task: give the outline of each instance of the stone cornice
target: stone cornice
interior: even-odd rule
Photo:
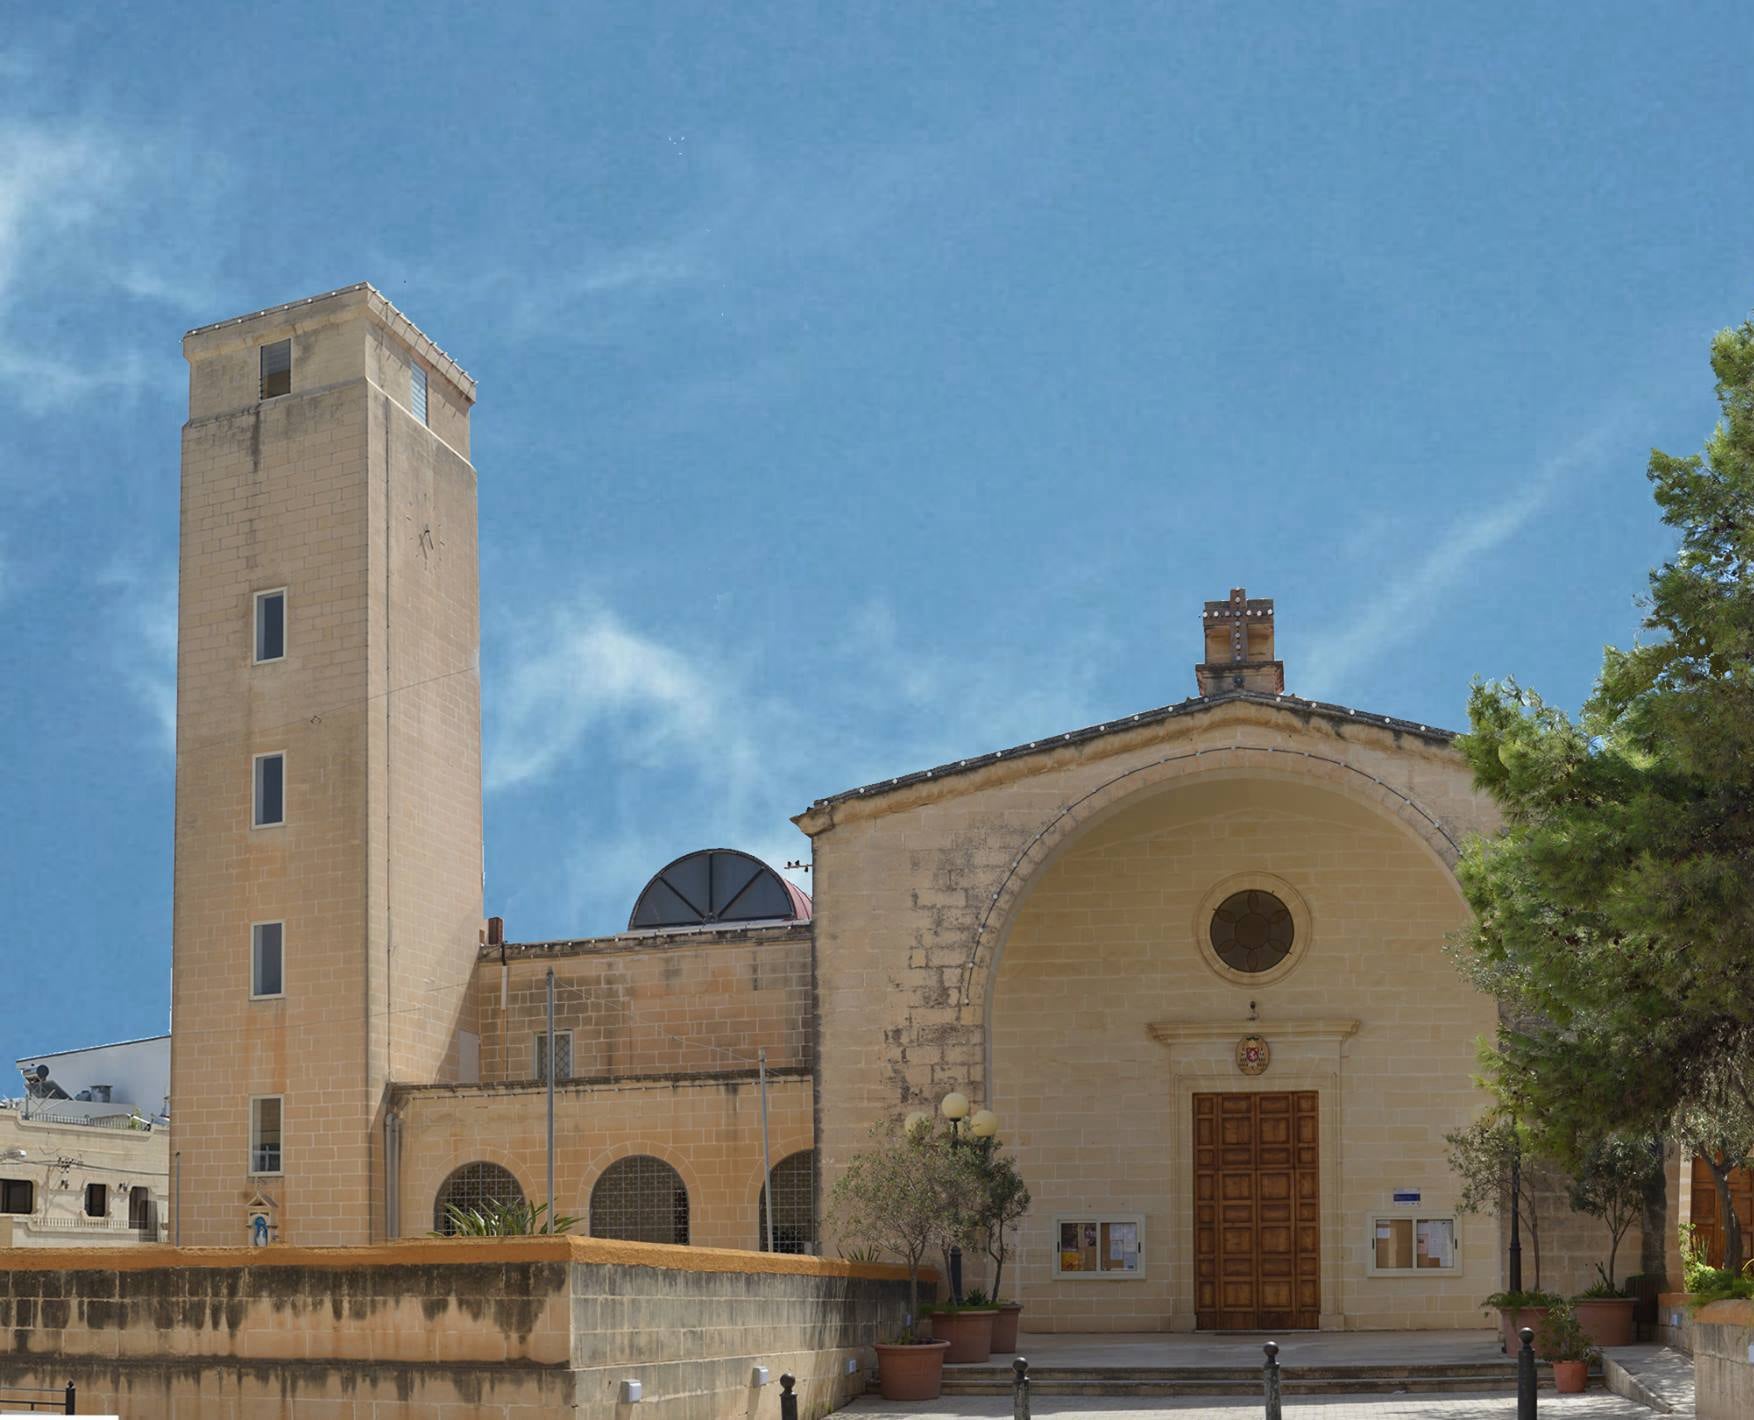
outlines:
[[[1064,765],[1098,760],[1228,727],[1284,728],[1290,722],[1313,739],[1325,730],[1324,743],[1348,739],[1418,754],[1466,773],[1464,761],[1451,746],[1456,734],[1439,728],[1291,696],[1242,691],[1187,701],[868,785],[818,800],[792,821],[813,837],[841,823],[901,811],[1050,772]]]
[[[1168,1045],[1233,1040],[1252,1034],[1260,1035],[1270,1042],[1299,1039],[1325,1041],[1343,1041],[1357,1033],[1361,1024],[1357,1019],[1327,1018],[1323,1019],[1272,1021],[1165,1021],[1149,1023],[1147,1033],[1160,1044]]]

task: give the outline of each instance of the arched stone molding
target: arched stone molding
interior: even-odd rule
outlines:
[[[826,1200],[822,1197],[820,1175],[820,1155],[813,1137],[802,1133],[788,1136],[793,1142],[770,1144],[771,1162],[776,1169],[781,1163],[795,1154],[809,1152],[813,1154],[812,1175],[812,1189],[815,1207],[815,1224],[819,1243],[823,1227],[823,1215]],[[750,1231],[754,1241],[748,1244],[751,1250],[758,1250],[762,1233],[760,1210],[761,1191],[766,1182],[766,1173],[758,1160],[737,1200],[739,1229]]]
[[[407,1206],[412,1203],[417,1211],[413,1216],[431,1218],[439,1190],[458,1169],[474,1163],[489,1163],[505,1169],[517,1182],[527,1200],[540,1203],[543,1191],[541,1187],[532,1188],[530,1172],[520,1155],[488,1143],[483,1143],[466,1150],[458,1150],[441,1164],[427,1164],[402,1181],[401,1236],[409,1236],[410,1213]],[[414,1236],[424,1236],[428,1229],[422,1225]]]
[[[650,1155],[670,1165],[681,1178],[688,1195],[692,1218],[704,1196],[701,1181],[684,1155],[668,1145],[654,1139],[643,1137],[619,1141],[594,1153],[585,1167],[580,1187],[580,1216],[588,1219],[591,1197],[599,1180],[611,1165],[623,1158],[640,1155]]]
[[[977,926],[962,969],[956,1006],[958,1022],[979,1025],[989,1034],[992,993],[1005,940],[1033,884],[1047,867],[1083,834],[1146,795],[1194,782],[1223,778],[1269,778],[1329,789],[1400,825],[1453,880],[1461,844],[1439,818],[1410,795],[1341,758],[1319,752],[1262,745],[1228,745],[1181,751],[1122,771],[1066,804],[1026,842],[993,892]]]
[[[777,1139],[770,1139],[770,1153],[772,1164],[776,1167],[785,1159],[796,1153],[814,1150],[816,1146],[813,1137],[805,1131],[794,1131]],[[765,1172],[758,1158],[747,1176],[745,1187],[740,1195],[749,1199],[750,1216],[754,1218],[759,1192],[765,1180]]]

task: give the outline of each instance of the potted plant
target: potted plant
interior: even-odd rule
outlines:
[[[1513,1355],[1520,1349],[1519,1328],[1535,1325],[1541,1312],[1557,1298],[1541,1289],[1540,1218],[1536,1193],[1554,1187],[1558,1180],[1550,1168],[1525,1147],[1525,1130],[1507,1113],[1493,1111],[1464,1129],[1445,1135],[1447,1162],[1462,1184],[1456,1205],[1459,1211],[1501,1217],[1515,1216],[1528,1240],[1533,1267],[1533,1288],[1496,1292],[1482,1304],[1500,1311],[1505,1353]]]
[[[979,1242],[987,1196],[992,1144],[990,1138],[962,1137],[954,1120],[948,1133],[931,1134],[929,1126],[915,1125],[917,1135],[941,1156],[941,1200],[938,1218],[938,1242],[945,1255],[945,1275],[955,1277],[951,1264],[952,1248],[971,1248]],[[990,1359],[997,1309],[983,1292],[971,1291],[961,1296],[954,1295],[931,1311],[932,1335],[949,1343],[945,1364],[981,1363]]]
[[[1598,1280],[1571,1300],[1570,1306],[1589,1341],[1599,1347],[1629,1346],[1633,1342],[1635,1298],[1622,1292],[1598,1263]]]
[[[945,1364],[969,1364],[987,1361],[992,1353],[994,1327],[999,1311],[980,1289],[973,1289],[966,1293],[962,1302],[939,1304],[931,1313],[932,1334],[948,1343],[949,1349],[945,1357]]]
[[[1599,1353],[1586,1336],[1573,1308],[1563,1301],[1559,1301],[1544,1314],[1536,1330],[1536,1352],[1552,1362],[1556,1390],[1561,1393],[1580,1393],[1586,1388],[1589,1366],[1599,1359]]]
[[[1553,1293],[1537,1290],[1501,1291],[1486,1298],[1482,1305],[1488,1311],[1497,1310],[1501,1319],[1501,1329],[1506,1353],[1514,1357],[1520,1349],[1520,1332],[1525,1326],[1535,1331],[1535,1351],[1537,1356],[1546,1358],[1546,1353],[1542,1348],[1540,1326],[1552,1308],[1566,1306],[1564,1299]]]
[[[1002,1285],[1003,1270],[1014,1242],[1015,1229],[1031,1204],[1030,1194],[1012,1156],[990,1153],[984,1161],[985,1185],[981,1221],[986,1254],[993,1264],[992,1298],[999,1311],[993,1327],[992,1351],[1001,1354],[1015,1354],[1022,1306],[1020,1302],[1004,1300]]]
[[[1633,1224],[1641,1217],[1648,1197],[1662,1183],[1661,1145],[1623,1135],[1610,1135],[1591,1141],[1582,1152],[1572,1182],[1569,1200],[1573,1211],[1601,1219],[1610,1234],[1610,1249],[1605,1266],[1597,1264],[1598,1281],[1574,1300],[1573,1309],[1586,1337],[1596,1346],[1624,1346],[1633,1342],[1635,1300],[1616,1285],[1614,1276],[1619,1245]]]
[[[830,1214],[838,1231],[848,1238],[900,1258],[909,1272],[909,1301],[906,1321],[894,1341],[877,1343],[879,1389],[886,1400],[936,1400],[941,1393],[942,1369],[950,1344],[942,1339],[923,1339],[915,1329],[920,1314],[920,1265],[942,1238],[947,1204],[965,1182],[966,1166],[943,1140],[933,1137],[928,1127],[903,1128],[893,1122],[874,1129],[872,1146],[852,1157],[831,1193]]]

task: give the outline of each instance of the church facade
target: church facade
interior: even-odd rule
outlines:
[[[483,915],[475,480],[467,436],[474,381],[375,291],[362,284],[189,333],[192,408],[184,434],[177,801],[172,1235],[181,1242],[340,1245],[447,1230],[450,1207],[549,1197],[586,1232],[708,1246],[833,1251],[822,1200],[875,1125],[959,1091],[995,1113],[1034,1193],[1013,1273],[1030,1330],[1106,1331],[1477,1326],[1480,1299],[1503,1286],[1499,1223],[1458,1213],[1442,1137],[1481,1112],[1474,1053],[1497,1016],[1444,959],[1444,938],[1466,919],[1453,869],[1465,837],[1495,824],[1444,730],[1285,694],[1272,603],[1238,591],[1203,608],[1193,699],[820,799],[795,819],[813,847],[813,902],[745,854],[706,850],[656,873],[619,934],[519,944]],[[1583,1286],[1599,1253],[1586,1226],[1562,1222],[1548,1234],[1548,1285]]]

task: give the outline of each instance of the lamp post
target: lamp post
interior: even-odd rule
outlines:
[[[988,1109],[973,1110],[967,1097],[959,1091],[952,1091],[940,1102],[940,1110],[949,1123],[953,1145],[964,1144],[964,1130],[985,1155],[990,1150],[998,1128],[998,1117]],[[962,1256],[959,1244],[953,1243],[948,1254],[949,1279],[953,1303],[960,1305],[962,1300]]]
[[[1510,1292],[1517,1293],[1522,1291],[1522,1251],[1520,1233],[1521,1152],[1520,1135],[1516,1135],[1511,1162],[1511,1210],[1509,1252],[1509,1271],[1508,1284]],[[1513,1130],[1517,1127],[1513,1118]]]

